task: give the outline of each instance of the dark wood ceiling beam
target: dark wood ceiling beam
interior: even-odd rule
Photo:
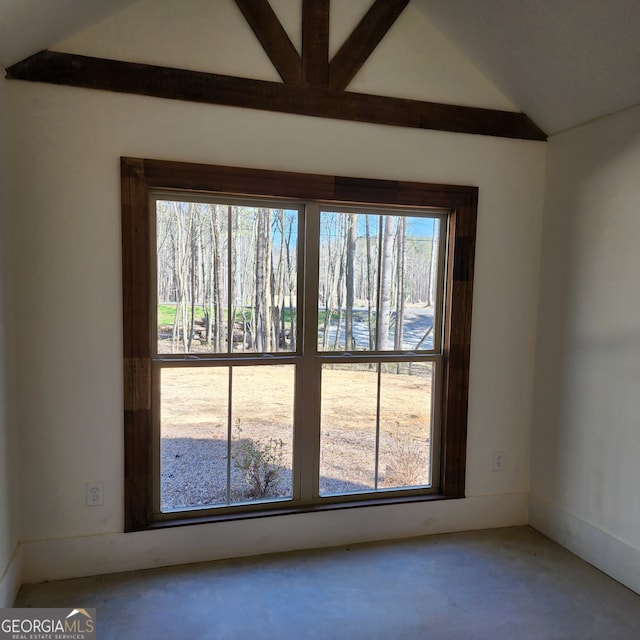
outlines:
[[[329,80],[329,22],[330,0],[303,0],[302,11],[302,67],[303,85],[314,87],[327,87]]]
[[[88,57],[71,54],[43,51],[7,69],[7,78],[189,101],[395,126],[534,140],[546,140],[546,135],[525,115],[521,113],[435,103],[339,91],[321,87],[306,87],[186,70]]]
[[[302,66],[300,57],[298,53],[268,1],[269,0],[235,0],[239,8],[271,61],[284,82],[294,84],[300,84],[302,77]]]
[[[329,66],[329,85],[332,89],[341,90],[345,89],[383,38],[407,5],[410,0],[376,0],[369,10],[332,59]]]

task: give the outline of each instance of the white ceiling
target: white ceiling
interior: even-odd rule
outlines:
[[[132,4],[132,0],[0,0],[0,65],[5,68],[69,36],[79,29],[117,11],[128,4]]]
[[[551,134],[640,103],[640,0],[412,0],[435,26],[475,63],[496,86],[545,131]]]
[[[547,132],[551,134],[640,103],[640,0],[411,0],[463,53],[468,56],[507,97]],[[134,0],[0,0],[0,65],[7,67],[65,38],[81,28],[121,9]]]

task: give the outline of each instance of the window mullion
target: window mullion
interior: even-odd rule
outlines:
[[[303,304],[302,353],[302,362],[299,374],[301,394],[296,398],[297,419],[296,424],[296,440],[300,445],[295,447],[298,454],[297,465],[297,474],[300,480],[300,496],[302,500],[308,500],[318,496],[319,490],[320,420],[320,365],[317,354],[318,299],[320,218],[318,205],[310,203],[306,207],[305,219],[303,276],[304,282],[302,297]]]

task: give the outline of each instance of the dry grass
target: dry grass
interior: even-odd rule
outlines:
[[[231,473],[232,500],[247,499],[243,476],[227,458],[227,425],[230,414],[233,437],[266,442],[269,437],[284,441],[285,466],[282,470],[278,495],[289,495],[291,483],[291,467],[294,366],[260,366],[256,367],[234,367],[232,385],[233,407],[228,407],[229,376],[227,368],[164,369],[162,375],[162,432],[161,465],[163,508],[224,502],[227,468]],[[356,370],[349,368],[325,369],[323,376],[323,402],[321,448],[321,494],[373,488],[375,479],[375,450],[377,375],[364,366]],[[380,403],[380,452],[378,468],[378,485],[382,487],[403,484],[396,470],[410,462],[397,460],[403,451],[421,449],[424,453],[424,466],[415,470],[416,484],[429,482],[428,456],[431,395],[431,381],[424,371],[414,370],[413,375],[383,372]]]

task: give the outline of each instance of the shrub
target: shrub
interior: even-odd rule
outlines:
[[[262,441],[241,437],[242,430],[239,425],[237,428],[238,438],[234,441],[232,457],[235,468],[242,473],[248,487],[247,494],[249,498],[258,499],[276,495],[284,460],[284,443],[282,439],[269,438]]]
[[[395,435],[390,434],[388,450],[388,462],[385,468],[385,484],[389,486],[405,487],[420,485],[428,465],[425,443],[413,437],[406,436],[402,437],[397,431]]]

